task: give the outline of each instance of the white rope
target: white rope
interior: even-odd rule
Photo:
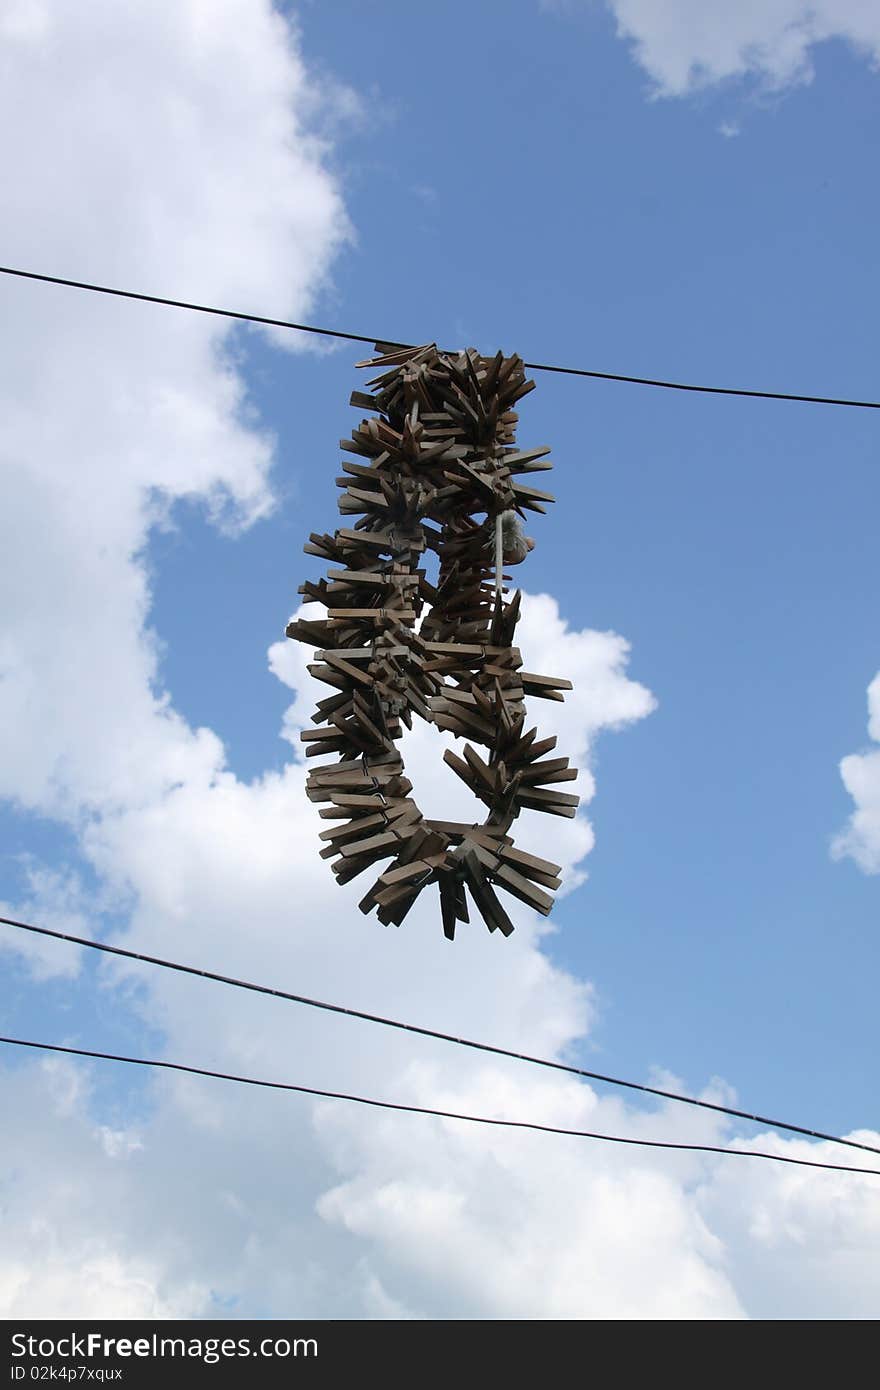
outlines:
[[[495,590],[496,596],[500,596],[502,592],[503,570],[503,525],[502,516],[500,512],[496,515],[495,524]]]

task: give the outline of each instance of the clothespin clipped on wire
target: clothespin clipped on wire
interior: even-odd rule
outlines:
[[[503,570],[504,565],[514,565],[522,562],[534,547],[535,541],[524,533],[522,522],[516,511],[511,509],[497,514],[495,520],[495,591],[497,596],[502,593]]]

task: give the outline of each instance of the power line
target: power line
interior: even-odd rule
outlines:
[[[559,1127],[530,1121],[504,1119],[381,1100],[375,1098],[223,1072],[171,1061],[134,1057],[35,1041],[0,1036],[0,1044],[30,1048],[81,1057],[174,1071],[253,1086],[298,1093],[324,1099],[341,1100],[382,1109],[500,1127],[521,1129],[647,1148],[710,1153],[754,1158],[800,1166],[852,1173],[880,1176],[880,1170],[826,1163],[760,1151],[728,1148],[714,1145],[653,1140]]]
[[[880,1155],[877,1147],[760,1115],[578,1067],[458,1036],[271,987],[226,976],[210,971],[18,920],[0,916],[0,923],[39,935],[65,941],[99,951],[287,1001],[507,1058],[708,1110],[734,1118],[743,1119],[811,1138]]]
[[[9,267],[0,266],[2,274],[128,299],[198,312],[266,326],[278,327],[343,340],[383,345],[392,348],[411,348],[419,345],[396,341],[379,334],[367,335],[233,310],[182,300],[127,290]],[[525,367],[529,370],[698,393],[874,409],[880,409],[880,402],[815,395],[740,388],[710,386],[533,362],[524,362]]]
[[[416,346],[375,337],[303,324],[296,322],[215,307],[193,302],[152,295],[27,271],[15,268],[0,266],[0,273],[12,276],[80,289],[127,299],[173,307],[269,326],[287,328],[318,335],[372,344],[382,341],[393,347],[405,347]]]

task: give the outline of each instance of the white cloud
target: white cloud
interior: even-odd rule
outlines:
[[[246,387],[228,351],[228,327],[207,319],[4,282],[0,452],[7,480],[2,517],[4,632],[0,649],[0,795],[69,826],[109,900],[131,903],[127,945],[554,1057],[576,1048],[596,1008],[590,986],[554,966],[541,948],[547,926],[522,909],[510,942],[475,927],[450,946],[439,931],[435,903],[422,902],[398,932],[357,913],[358,885],[340,891],[315,853],[316,815],[302,794],[303,761],[245,784],[230,774],[216,734],[190,728],[159,684],[144,551],[151,523],[177,498],[198,499],[232,531],[270,513],[272,441],[248,416]],[[107,1067],[35,1063],[17,1054],[0,1074],[3,1112],[17,1117],[4,1142],[0,1307],[8,1316],[472,1316],[740,1316],[773,1306],[750,1296],[748,1259],[767,1248],[755,1215],[777,1198],[774,1177],[725,1193],[721,1176],[747,1160],[695,1161],[367,1112],[183,1076],[113,1073],[143,1085],[136,1125],[119,1116],[96,1080]],[[301,317],[349,232],[338,189],[310,125],[316,96],[294,38],[264,0],[140,0],[127,6],[15,0],[0,26],[0,116],[14,133],[1,192],[6,258],[39,268]],[[164,1056],[218,1068],[405,1099],[638,1133],[724,1135],[724,1128],[699,1113],[643,1115],[581,1086],[408,1036],[110,960],[101,967],[102,1003],[140,1015]],[[591,754],[597,734],[646,716],[653,697],[625,675],[627,645],[617,635],[572,631],[549,596],[527,603],[520,640],[529,666],[573,674],[578,688],[566,706],[537,706],[536,716],[584,765],[583,792],[592,796]],[[839,1187],[853,1259],[834,1266],[834,1235],[822,1221],[824,1174],[797,1189],[811,1299],[822,1300],[832,1265],[840,1307],[862,1307],[856,1268],[872,1237],[877,1188]],[[27,907],[73,924],[88,905],[75,879],[34,867]],[[272,648],[273,669],[299,691],[287,729],[307,718],[311,702],[296,647]],[[553,847],[572,870],[593,843],[583,818],[553,836]],[[442,785],[430,738],[406,750],[427,799]],[[102,1042],[98,1012],[79,1043]]]
[[[158,1294],[159,1271],[139,1260],[126,1263],[115,1253],[94,1249],[94,1242],[85,1236],[79,1246],[66,1240],[64,1249],[56,1250],[46,1231],[38,1225],[27,1227],[28,1258],[11,1254],[0,1262],[0,1305],[4,1310],[4,1318],[76,1319],[95,1311],[104,1319],[162,1319],[195,1317],[204,1305],[204,1291],[184,1288],[170,1301]]]
[[[698,1209],[724,1245],[727,1259],[750,1316],[784,1319],[875,1318],[880,1285],[876,1255],[880,1234],[880,1180],[789,1167],[730,1160],[697,1193]],[[800,1140],[783,1141],[772,1135],[760,1135],[752,1142],[761,1149],[837,1164],[848,1162],[845,1151],[830,1144],[813,1144]],[[858,1130],[847,1137],[877,1147],[878,1133]],[[871,1155],[852,1151],[851,1161],[876,1168]]]
[[[2,515],[4,636],[0,656],[0,727],[18,731],[2,758],[0,794],[72,819],[111,802],[128,805],[179,782],[210,781],[224,763],[221,745],[209,730],[188,730],[156,685],[155,644],[144,626],[150,601],[144,566],[135,562],[159,509],[178,497],[200,498],[230,525],[246,525],[271,510],[271,440],[245,418],[246,389],[225,351],[229,326],[211,319],[5,279],[0,452],[9,491]],[[322,147],[300,129],[300,108],[315,103],[307,73],[282,19],[264,2],[115,4],[106,0],[84,10],[58,3],[20,9],[42,21],[14,28],[0,50],[0,101],[10,140],[2,194],[5,256],[8,263],[210,302],[241,304],[284,317],[302,315],[349,231],[338,189],[324,166]]]
[[[1,1078],[3,1104],[17,1120],[6,1146],[0,1308],[8,1316],[291,1316],[477,1318],[699,1318],[872,1316],[880,1289],[876,1258],[880,1227],[880,1186],[875,1179],[779,1167],[751,1159],[652,1153],[583,1141],[376,1112],[187,1079],[183,1086],[155,1082],[153,1119],[135,1135],[121,1134],[113,1145],[89,1116],[89,1082],[80,1068],[33,1065]],[[386,1084],[403,1101],[655,1138],[724,1144],[730,1133],[719,1117],[665,1105],[651,1115],[638,1115],[617,1098],[601,1098],[588,1086],[490,1062],[460,1064],[455,1052],[408,1064],[392,1050],[385,1053]],[[834,1146],[760,1135],[750,1143],[785,1155],[847,1161]],[[287,1074],[304,1065],[301,1046],[284,1051]],[[860,1130],[850,1137],[876,1146],[880,1135]],[[263,1018],[259,1029],[281,1041],[277,1025]]]
[[[54,871],[27,858],[22,866],[29,890],[26,896],[15,903],[0,902],[0,914],[21,921],[31,922],[53,930],[87,938],[93,935],[88,914],[94,911],[94,904],[85,892],[78,876],[69,870]],[[0,927],[0,952],[13,952],[27,957],[34,979],[41,981],[54,977],[73,978],[78,974],[82,956],[82,948],[69,946],[59,949],[57,943],[35,934],[19,934],[7,927]]]
[[[856,808],[852,814],[846,828],[833,842],[832,852],[836,858],[852,857],[866,873],[880,873],[880,747],[844,757],[840,764],[841,777],[847,790],[854,800]],[[880,744],[880,672],[868,686],[869,737]]]
[[[86,1113],[89,1089],[82,1069],[54,1059],[3,1075],[2,1084],[5,1113],[17,1119],[5,1131],[2,1221],[3,1238],[0,1248],[0,1307],[4,1317],[70,1318],[96,1314],[108,1318],[194,1317],[209,1304],[208,1286],[165,1276],[167,1261],[144,1254],[128,1229],[125,1214],[128,1203],[138,1201],[137,1180],[127,1171],[125,1155],[135,1151],[139,1141],[119,1131],[109,1143],[106,1131],[89,1123]]]
[[[836,38],[847,43],[875,67],[880,63],[880,10],[873,0],[737,0],[733,4],[712,0],[607,0],[617,22],[618,35],[631,43],[634,57],[651,78],[658,96],[676,97],[732,80],[753,78],[772,91],[809,82],[813,78],[812,50],[822,42]]]
[[[339,1168],[354,1174],[327,1193],[319,1208],[328,1219],[374,1241],[385,1286],[395,1277],[424,1299],[439,1292],[447,1316],[521,1318],[660,1318],[687,1312],[690,1317],[739,1317],[738,1299],[721,1267],[724,1250],[697,1213],[674,1166],[627,1156],[583,1141],[492,1130],[485,1133],[461,1122],[445,1121],[404,1137],[405,1120],[394,1116],[366,1128],[344,1112],[326,1107],[320,1117]],[[613,1131],[631,1127],[620,1104],[600,1101],[589,1088],[577,1084],[507,1076],[488,1065],[474,1070],[468,1085],[436,1092],[440,1106],[478,1113],[532,1118],[541,1123]],[[410,1077],[412,1096],[434,1088],[425,1072]]]

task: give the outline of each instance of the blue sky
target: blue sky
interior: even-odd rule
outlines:
[[[129,170],[119,216],[90,244],[91,214],[79,209],[68,239],[43,238],[52,190],[25,177],[4,260],[28,267],[407,340],[520,352],[526,359],[715,384],[876,399],[877,75],[845,6],[792,70],[771,55],[810,22],[792,0],[789,30],[724,36],[743,17],[718,4],[704,47],[672,54],[677,28],[655,24],[663,6],[447,4],[442,11],[395,3],[298,7],[294,42],[309,88],[272,66],[282,31],[258,5],[240,110],[213,82],[214,57],[234,70],[236,2],[224,3],[215,51],[176,29],[180,70],[158,50],[146,72],[236,139],[212,147],[190,205],[157,160],[142,171],[160,217]],[[590,739],[592,851],[580,866],[587,880],[553,909],[553,930],[502,966],[503,941],[474,947],[481,986],[512,993],[510,1019],[473,1005],[462,1030],[557,1046],[589,1067],[647,1081],[659,1069],[695,1092],[718,1076],[747,1107],[834,1132],[880,1127],[876,1085],[877,878],[830,848],[854,809],[838,764],[868,746],[866,690],[880,663],[875,615],[877,412],[690,394],[541,374],[520,411],[519,441],[552,446],[556,507],[533,524],[537,547],[519,576],[529,594],[551,594],[571,631],[615,632],[631,645],[626,677],[651,691],[657,707],[624,729]],[[325,921],[327,956],[287,957],[270,929],[249,954],[243,921],[211,896],[210,829],[233,836],[201,796],[205,750],[180,733],[181,773],[143,794],[108,771],[97,792],[56,731],[69,718],[71,748],[91,748],[77,711],[161,692],[190,731],[206,727],[224,744],[227,770],[209,784],[245,801],[266,773],[290,774],[293,749],[280,735],[293,668],[266,659],[297,602],[297,584],[321,568],[300,551],[309,531],[334,529],[337,442],[357,421],[347,404],[365,348],[286,350],[277,337],[237,328],[201,347],[179,311],[101,304],[80,321],[73,290],[16,286],[13,312],[131,353],[108,398],[121,421],[100,445],[107,469],[90,482],[89,430],[68,401],[74,445],[65,467],[83,469],[97,576],[90,604],[131,587],[129,671],[106,684],[87,640],[70,715],[52,654],[23,636],[10,658],[49,686],[48,714],[33,737],[33,767],[57,739],[61,752],[43,781],[23,755],[3,785],[0,899],[36,920],[78,922],[220,970],[230,958],[257,979],[319,981],[326,995],[445,1026],[469,946],[424,997],[417,952],[439,921],[374,947],[398,981],[388,992],[333,969],[333,940],[371,942],[382,929],[305,867],[307,910]],[[466,1294],[453,1275],[418,1269],[410,1231],[393,1240],[354,1199],[382,1163],[319,1119],[303,1127],[303,1196],[316,1268],[350,1271],[351,1292],[301,1305],[322,1316],[460,1316]],[[4,952],[6,1031],[179,1056],[188,1044],[210,1066],[212,1041],[188,1015],[195,997],[124,983],[85,962],[75,978]],[[151,1268],[157,1315],[179,1314],[202,1281],[257,1315],[284,1307],[281,1275],[237,1287],[234,1246],[177,1264],[133,1230],[126,1248],[105,1249],[90,1308],[118,1308],[129,1269]],[[621,1316],[822,1316],[831,1296],[819,1273],[783,1307],[749,1281],[754,1253],[743,1234],[729,1238],[730,1289],[665,1307],[652,1285]],[[96,1070],[76,1122],[130,1132],[161,1171],[172,1099],[141,1081]],[[258,89],[264,54],[276,109],[296,108],[302,165],[321,189],[314,224],[277,211]],[[706,1176],[684,1175],[675,1200],[720,1239],[749,1193],[696,1198]],[[615,1316],[591,1293],[541,1312],[501,1292],[480,1316]],[[21,430],[6,447],[15,469],[53,480],[57,441]],[[195,820],[205,825],[204,884],[174,866]],[[201,151],[175,124],[159,128],[182,178]],[[55,14],[33,51],[75,52],[78,34]],[[153,354],[193,353],[155,384],[134,346],[141,337]],[[672,91],[681,60],[716,67],[719,78]],[[872,1297],[862,1272],[835,1311],[863,1315]],[[62,1271],[51,1295],[30,1277],[28,1298],[75,1308]],[[135,491],[101,532],[117,496],[112,451]],[[232,527],[217,527],[208,502],[217,490],[231,494]],[[532,995],[522,982],[539,959],[558,983]],[[162,461],[223,450],[238,453],[216,467]],[[589,1030],[572,1020],[584,982],[593,990]],[[239,882],[266,916],[257,866]],[[111,51],[136,64],[134,39],[120,28]],[[118,165],[95,155],[93,198]],[[178,822],[170,798],[192,786],[194,801]],[[148,497],[168,500],[159,525],[144,519]],[[323,1143],[340,1182],[321,1190]],[[76,488],[59,474],[59,506],[75,506]],[[171,427],[160,422],[173,385],[181,395]],[[232,999],[210,1007],[261,1026]],[[319,1034],[299,1040],[303,1063],[319,1055]],[[132,714],[131,747],[154,747]],[[132,130],[150,136],[119,90]],[[83,131],[94,78],[85,67]],[[402,1268],[419,1291],[408,1306]],[[296,853],[316,858],[303,830]]]

